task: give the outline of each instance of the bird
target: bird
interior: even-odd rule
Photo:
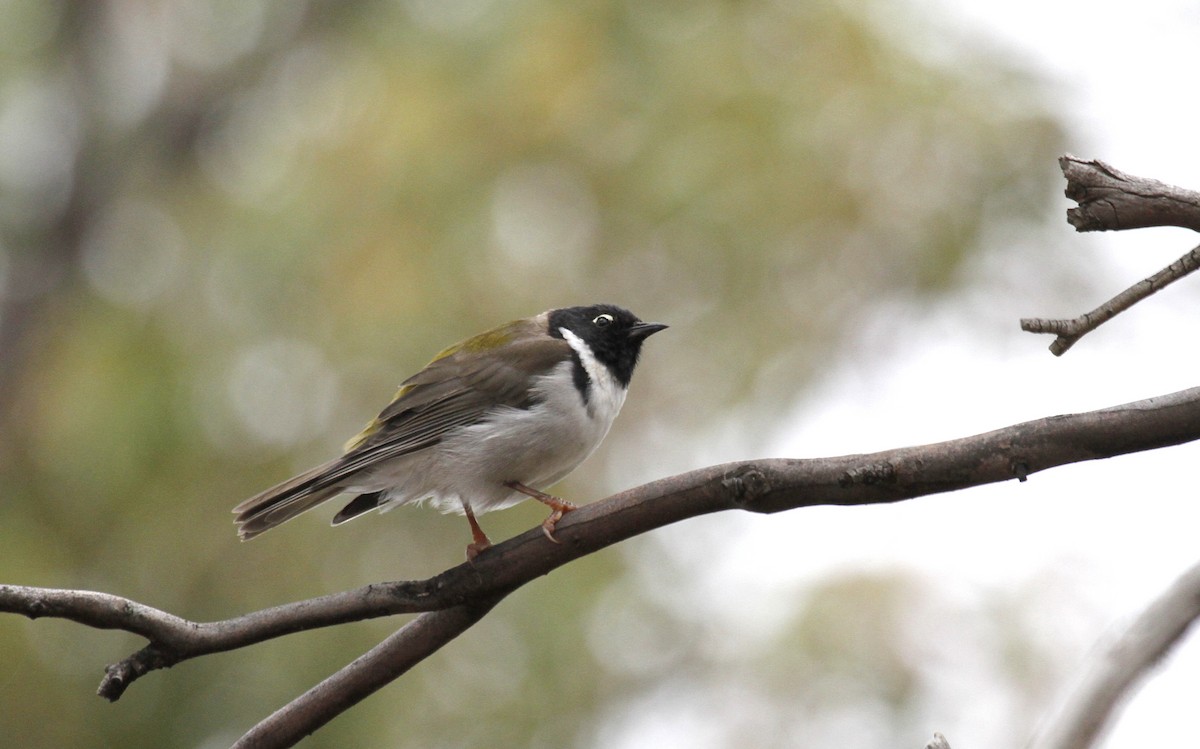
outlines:
[[[442,350],[423,369],[402,382],[392,401],[355,437],[345,444],[343,454],[251,497],[233,508],[239,538],[249,540],[341,494],[355,495],[331,520],[335,526],[374,510],[428,502],[441,511],[463,513],[471,526],[472,540],[466,549],[469,561],[492,545],[475,516],[534,498],[552,510],[541,526],[546,538],[556,543],[555,524],[576,505],[544,492],[579,466],[604,439],[623,404],[645,339],[669,326],[641,320],[630,311],[611,303],[553,309],[495,327]]]

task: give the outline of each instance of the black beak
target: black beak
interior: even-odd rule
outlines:
[[[630,340],[635,341],[641,341],[653,334],[669,327],[670,326],[661,323],[639,322],[630,327],[627,333]]]

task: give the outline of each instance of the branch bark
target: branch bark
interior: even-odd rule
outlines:
[[[1129,175],[1099,160],[1084,160],[1068,155],[1059,158],[1060,167],[1068,183],[1065,193],[1068,198],[1077,201],[1078,207],[1067,210],[1068,222],[1080,232],[1099,231],[1115,231],[1162,226],[1176,226],[1200,232],[1200,193],[1166,184],[1157,180]]]
[[[230,749],[269,749],[273,747],[292,746],[355,704],[408,671],[412,667],[472,626],[490,611],[504,594],[497,594],[477,601],[421,615],[363,655],[277,711],[254,727],[233,745]]]
[[[495,546],[470,561],[423,581],[389,582],[280,606],[217,622],[196,623],[128,599],[103,593],[0,585],[0,611],[28,616],[64,618],[101,629],[121,629],[147,637],[149,645],[107,669],[99,693],[112,701],[143,674],[209,653],[231,650],[295,632],[397,613],[437,612],[415,619],[386,641],[269,718],[244,739],[257,747],[289,746],[432,653],[474,623],[507,593],[573,560],[636,535],[684,519],[727,509],[769,513],[817,505],[863,505],[887,503],[1012,479],[1023,481],[1033,474],[1057,466],[1164,447],[1200,439],[1200,387],[1096,411],[1043,418],[960,439],[875,453],[815,459],[766,459],[718,465],[651,482],[577,509],[564,517],[555,530],[561,544],[553,544],[536,528]]]
[[[1067,219],[1079,232],[1134,229],[1155,226],[1175,226],[1200,231],[1200,193],[1168,185],[1155,180],[1128,175],[1098,160],[1086,161],[1067,155],[1058,160],[1068,183],[1065,195],[1078,202],[1078,207],[1067,210]],[[1092,311],[1071,319],[1023,318],[1019,324],[1027,332],[1057,335],[1049,350],[1057,357],[1065,353],[1084,335],[1131,306],[1200,268],[1200,247],[1196,247],[1161,271],[1135,284]]]

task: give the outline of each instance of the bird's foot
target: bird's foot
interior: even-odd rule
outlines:
[[[516,481],[511,481],[506,483],[509,488],[526,495],[539,501],[551,508],[552,512],[541,525],[543,532],[548,539],[556,544],[561,543],[554,535],[557,522],[568,512],[577,509],[576,505],[560,498],[526,486]]]
[[[466,557],[469,562],[473,561],[480,553],[491,547],[491,542],[486,537],[481,541],[476,541],[471,543],[466,546]]]

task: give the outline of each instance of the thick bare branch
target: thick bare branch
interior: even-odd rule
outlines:
[[[1165,184],[1156,180],[1126,174],[1099,160],[1084,160],[1066,154],[1058,160],[1068,183],[1065,193],[1068,198],[1077,201],[1078,207],[1067,210],[1068,222],[1080,232],[1095,231],[1114,231],[1161,226],[1175,226],[1200,231],[1200,193]]]
[[[1200,231],[1200,193],[1168,185],[1155,180],[1128,175],[1100,161],[1085,161],[1065,154],[1058,161],[1068,184],[1065,195],[1078,202],[1078,207],[1067,210],[1068,221],[1079,231],[1121,230],[1159,226],[1176,226]],[[1023,318],[1019,324],[1027,332],[1057,335],[1049,350],[1058,357],[1072,347],[1081,337],[1140,301],[1200,268],[1200,247],[1196,247],[1167,267],[1127,289],[1090,312],[1072,319]]]
[[[884,503],[1027,476],[1059,465],[1126,454],[1200,439],[1200,387],[1098,411],[1039,419],[967,438],[870,454],[816,459],[769,459],[717,465],[649,483],[568,513],[555,530],[561,544],[549,543],[538,527],[492,548],[474,559],[427,580],[383,583],[264,610],[220,622],[195,623],[123,598],[97,593],[0,585],[0,610],[35,617],[54,616],[105,629],[123,629],[149,638],[148,646],[107,670],[100,694],[114,700],[139,676],[203,654],[233,649],[298,631],[398,613],[443,610],[490,601],[579,557],[628,538],[683,519],[722,510],[737,509],[768,513],[815,505],[851,505]]]
[[[1187,571],[1142,612],[1134,623],[1093,662],[1092,667],[1057,716],[1044,727],[1030,744],[1030,749],[1086,749],[1092,746],[1110,721],[1116,707],[1162,658],[1179,642],[1200,616],[1200,563]]]

